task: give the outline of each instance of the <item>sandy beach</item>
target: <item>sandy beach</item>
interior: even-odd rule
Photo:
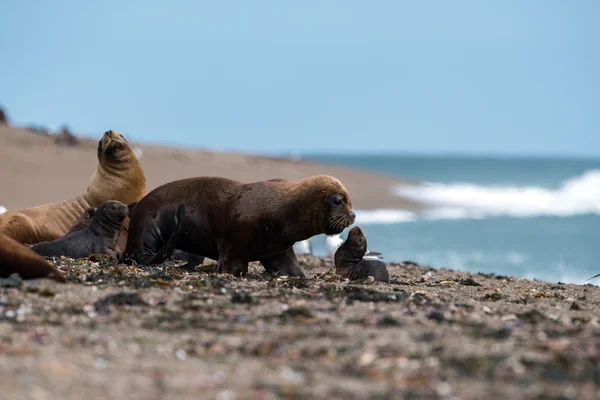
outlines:
[[[273,158],[243,154],[184,149],[131,143],[143,151],[141,161],[146,176],[148,192],[162,184],[178,179],[197,176],[220,176],[247,182],[278,178],[297,180],[308,176],[322,174],[332,175],[341,180],[350,192],[354,207],[358,209],[368,209],[387,208],[413,210],[419,209],[420,205],[412,201],[398,197],[392,191],[395,186],[409,182],[364,171],[285,158]],[[53,137],[33,132],[27,129],[0,126],[0,185],[3,189],[0,195],[0,204],[10,210],[14,210],[62,200],[83,193],[97,165],[96,150],[97,142],[104,132],[98,132],[97,139],[81,138],[79,144],[70,147],[56,145]],[[126,138],[128,132],[122,132]]]
[[[346,282],[332,273],[332,260],[306,256],[300,262],[308,278],[282,278],[266,276],[262,267],[251,264],[249,277],[242,279],[211,273],[212,265],[198,267],[196,272],[183,272],[169,262],[157,267],[139,268],[86,260],[57,260],[56,265],[68,276],[68,284],[29,281],[19,287],[0,289],[0,392],[12,399],[200,399],[396,399],[417,398],[440,399],[595,399],[600,395],[600,287],[544,283],[490,274],[486,275],[433,269],[408,263],[389,264],[391,283]]]
[[[138,399],[303,399],[402,399],[406,398],[455,399],[507,398],[518,399],[592,399],[600,397],[600,287],[541,282],[492,274],[473,274],[408,263],[389,263],[390,283],[348,282],[335,275],[332,260],[303,255],[300,260],[307,278],[268,277],[261,266],[252,262],[247,278],[214,274],[214,264],[199,265],[194,272],[183,272],[172,262],[148,268],[119,265],[94,256],[87,260],[49,259],[67,276],[68,282],[1,280],[0,287],[0,392],[12,399]],[[396,208],[416,211],[421,206],[393,195],[391,187],[413,183],[357,170],[288,159],[134,144],[143,151],[142,161],[150,190],[171,180],[200,175],[218,175],[249,182],[276,177],[294,179],[326,173],[338,177],[349,189],[356,209]],[[73,147],[56,146],[53,138],[24,129],[0,127],[0,183],[3,188],[0,203],[11,210],[60,200],[83,192],[96,165],[96,139],[83,139]]]

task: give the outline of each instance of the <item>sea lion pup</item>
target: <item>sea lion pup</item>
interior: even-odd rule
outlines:
[[[66,234],[71,226],[86,209],[99,206],[104,202],[110,200],[116,200],[126,204],[135,202],[142,198],[146,190],[146,180],[141,166],[130,145],[120,133],[113,131],[107,131],[99,141],[97,150],[98,164],[85,193],[72,199],[56,203],[49,204],[14,212],[8,212],[0,215],[0,232],[24,244],[33,244],[45,241],[53,241]]]
[[[119,254],[123,254],[126,246],[131,213],[137,204],[137,202],[126,205],[128,206],[129,212],[127,216],[123,220],[117,242],[116,247],[116,252]],[[172,251],[171,259],[179,261],[184,261],[189,263],[182,267],[186,269],[191,269],[197,265],[204,263],[204,257],[188,253],[178,250],[171,249]],[[70,229],[68,233],[79,231],[87,227],[91,222],[96,210],[95,208],[89,208],[84,212]]]
[[[389,274],[385,264],[382,261],[373,259],[363,259],[367,248],[367,241],[365,235],[359,227],[355,226],[349,232],[346,241],[336,250],[335,257],[336,274],[351,280],[357,280],[372,276],[376,281],[389,282]]]
[[[57,256],[64,256],[72,258],[81,258],[90,256],[92,254],[106,254],[116,259],[120,258],[116,250],[116,244],[123,224],[123,220],[129,215],[129,208],[125,205],[117,201],[106,201],[96,209],[89,210],[88,215],[92,216],[89,225],[79,230],[70,233],[51,242],[42,242],[31,246],[31,249],[40,255],[48,257]]]
[[[123,260],[133,260],[142,265],[157,261],[156,255],[174,233],[179,235],[174,248],[190,253],[201,255],[218,261],[217,271],[237,276],[247,273],[249,261],[260,261],[267,271],[292,276],[304,276],[292,247],[294,243],[322,233],[330,234],[340,232],[354,222],[355,217],[348,192],[339,180],[329,176],[313,176],[296,182],[279,179],[249,183],[244,183],[220,177],[201,177],[184,179],[171,182],[156,188],[139,201],[131,217],[128,240]],[[183,204],[186,210],[182,230],[175,221],[176,208]]]
[[[127,240],[129,223],[130,221],[130,216],[137,202],[127,204],[128,213],[125,217],[122,222],[120,231],[116,245],[115,249],[117,253],[122,254],[125,248]],[[77,232],[89,226],[96,212],[97,208],[88,208],[77,220],[71,227],[68,232],[67,235],[73,232]]]
[[[5,278],[16,272],[23,279],[29,279],[46,278],[55,280],[61,282],[65,282],[66,280],[63,274],[32,250],[14,240],[4,235],[0,235],[0,277]]]

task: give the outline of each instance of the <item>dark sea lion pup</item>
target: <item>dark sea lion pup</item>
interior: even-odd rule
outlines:
[[[11,274],[16,273],[23,279],[29,279],[46,278],[61,282],[65,282],[66,280],[63,274],[40,256],[30,249],[11,238],[7,236],[0,234],[0,278],[5,278],[10,276]]]
[[[280,275],[304,276],[292,247],[295,243],[323,233],[330,234],[339,233],[354,222],[355,217],[348,192],[339,180],[329,176],[313,176],[296,182],[279,179],[249,183],[243,183],[225,178],[213,177],[190,178],[171,182],[156,188],[139,201],[131,217],[128,240],[123,260],[130,259],[142,265],[148,265],[167,255],[169,249],[165,247],[169,241],[173,242],[176,249],[218,260],[217,271],[237,276],[247,273],[249,261],[260,261],[268,272],[276,272]],[[185,219],[175,218],[181,205],[185,208]],[[173,235],[178,236],[176,241],[170,240]]]
[[[128,229],[130,221],[129,217],[138,202],[134,202],[127,205],[129,212],[128,216],[123,220],[122,224],[116,245],[116,252],[119,254],[123,254],[126,246],[128,235]],[[204,257],[183,252],[179,250],[173,250],[172,252],[171,259],[188,262],[185,266],[181,266],[185,269],[192,269],[197,265],[204,263]],[[88,208],[78,219],[72,227],[70,228],[69,233],[79,231],[87,227],[90,223],[96,210],[95,208]]]
[[[373,259],[363,259],[367,249],[367,241],[365,235],[359,227],[355,226],[349,231],[347,239],[337,250],[334,257],[336,269],[336,274],[351,280],[357,280],[372,276],[376,281],[389,282],[389,274],[385,264],[381,261]]]
[[[127,204],[129,210],[128,214],[123,221],[122,224],[116,246],[116,251],[120,254],[122,254],[125,248],[128,234],[129,218],[137,202]],[[85,210],[85,211],[70,228],[68,233],[75,232],[79,231],[85,228],[90,224],[97,209],[96,208],[91,207]]]
[[[79,230],[70,233],[58,239],[51,242],[43,242],[32,246],[31,249],[41,255],[49,257],[54,256],[64,256],[72,258],[81,258],[90,256],[92,254],[106,254],[118,260],[116,245],[124,219],[129,215],[129,207],[117,201],[107,201],[102,204],[96,209],[89,209],[85,214],[92,218],[89,225]]]

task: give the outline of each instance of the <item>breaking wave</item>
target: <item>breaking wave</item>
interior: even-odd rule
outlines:
[[[501,187],[477,185],[468,183],[426,183],[416,186],[403,186],[395,188],[395,192],[398,196],[417,201],[429,207],[427,211],[417,213],[401,210],[358,210],[357,215],[357,222],[378,224],[410,222],[418,220],[461,219],[479,219],[488,217],[503,216],[522,218],[545,216],[554,216],[563,217],[587,214],[600,214],[600,170],[589,170],[582,174],[564,181],[558,188],[554,189],[537,186],[505,186]]]

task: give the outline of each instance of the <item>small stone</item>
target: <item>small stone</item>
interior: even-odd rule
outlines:
[[[181,349],[177,349],[175,352],[175,356],[180,360],[186,360],[187,358],[187,353],[185,350]]]
[[[99,370],[102,370],[107,368],[107,362],[104,358],[100,357],[96,359],[94,363],[94,367]]]
[[[433,320],[435,320],[439,322],[446,320],[446,319],[443,312],[437,309],[433,309],[427,314],[427,318]]]
[[[224,390],[217,393],[216,398],[218,400],[235,400],[235,395],[233,391],[229,390]]]
[[[377,323],[378,326],[402,326],[401,322],[397,319],[389,315],[384,315]]]
[[[249,304],[253,303],[254,300],[251,294],[247,292],[238,290],[233,293],[231,299],[232,303]]]
[[[446,286],[458,285],[458,282],[451,280],[447,280],[439,282],[439,285]]]
[[[359,360],[359,366],[363,367],[368,365],[372,363],[375,359],[376,357],[375,353],[369,351],[362,354]]]
[[[461,286],[462,285],[469,286],[481,286],[481,285],[470,277],[467,278],[460,281]]]

